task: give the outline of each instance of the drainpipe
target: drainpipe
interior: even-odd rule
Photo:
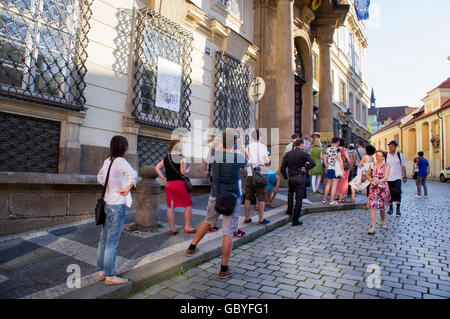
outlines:
[[[405,152],[405,151],[403,147],[403,130],[401,126],[401,123],[399,123],[399,126],[401,134],[401,148],[402,152],[406,159]]]
[[[443,128],[443,118],[440,117],[440,113],[438,110],[437,115],[437,116],[441,121],[441,128],[440,126],[441,132],[441,145],[442,165],[442,169],[444,169],[445,165],[445,155],[444,148],[445,142]]]

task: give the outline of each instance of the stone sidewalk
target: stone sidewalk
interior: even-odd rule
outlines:
[[[100,227],[96,227],[91,219],[82,222],[50,228],[24,234],[14,235],[0,238],[0,298],[54,298],[72,295],[74,290],[67,287],[66,280],[71,273],[67,272],[68,265],[79,265],[81,272],[83,288],[96,284],[96,249],[100,233]],[[165,204],[161,204],[158,216],[158,221],[163,227],[157,231],[148,233],[130,232],[125,229],[134,222],[134,211],[127,212],[125,228],[120,241],[116,263],[116,269],[119,274],[124,274],[137,269],[164,261],[172,265],[172,273],[161,271],[158,275],[171,275],[177,270],[176,266],[185,265],[180,256],[167,260],[168,257],[184,251],[194,236],[182,233],[183,209],[176,209],[175,223],[181,231],[179,235],[173,237],[169,236],[169,229],[166,221]],[[242,227],[249,235],[243,238],[235,240],[235,246],[258,236],[271,229],[286,222],[286,211],[287,189],[280,189],[279,194],[274,202],[275,208],[267,210],[266,216],[271,220],[278,221],[268,227],[252,225],[247,225]],[[304,205],[305,212],[314,212],[353,208],[360,206],[366,199],[362,196],[358,197],[357,203],[353,206],[345,205],[330,206],[322,204],[320,195],[308,195],[313,205]],[[193,207],[192,226],[196,227],[204,218],[208,195],[193,196]],[[200,257],[194,261],[199,263],[220,254],[220,244],[222,233],[218,232],[207,235],[203,242],[210,242],[211,248],[210,253]],[[142,271],[136,275],[142,277],[138,280],[148,280],[140,273],[145,273],[149,276],[154,276],[156,267],[146,267],[149,272]],[[243,206],[241,211],[240,226],[243,221]],[[252,210],[251,215],[256,216],[256,212]],[[218,227],[222,226],[219,219]],[[74,294],[77,298],[82,296]]]
[[[430,197],[426,199],[415,199],[415,184],[410,179],[404,187],[401,217],[387,216],[388,230],[380,230],[373,236],[367,235],[370,225],[370,214],[363,210],[329,212],[322,214],[310,214],[303,217],[304,224],[300,227],[282,226],[250,242],[233,249],[230,265],[235,272],[231,278],[219,280],[220,257],[214,258],[208,262],[188,270],[183,274],[150,287],[131,297],[137,299],[205,298],[220,299],[243,299],[320,298],[324,299],[351,298],[446,299],[450,298],[450,217],[450,183],[428,182]],[[375,268],[379,271],[380,287],[368,286],[367,281],[374,283]],[[201,242],[198,249],[205,249]]]

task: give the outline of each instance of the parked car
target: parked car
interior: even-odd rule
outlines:
[[[450,180],[450,166],[446,167],[448,168],[443,169],[440,173],[440,181],[443,182],[447,182],[445,181]]]

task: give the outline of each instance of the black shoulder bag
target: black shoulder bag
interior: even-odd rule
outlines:
[[[264,188],[268,184],[268,180],[267,175],[262,172],[262,167],[255,167],[252,171],[252,183],[255,187],[260,188]]]
[[[215,207],[216,212],[225,216],[231,216],[235,208],[237,200],[237,198],[233,193],[225,191],[220,191],[219,186],[219,165],[217,162],[215,163],[216,171],[215,181],[217,188],[217,195]]]
[[[108,183],[110,172],[111,167],[115,159],[116,158],[113,158],[109,166],[104,186],[102,193],[102,198],[98,199],[97,204],[95,210],[95,224],[98,225],[103,225],[105,222],[106,217],[105,206],[106,202],[105,204],[104,198],[106,190]]]
[[[169,153],[168,158],[169,162],[173,170],[181,177],[184,182],[186,189],[188,192],[189,193],[192,191],[193,187],[191,183],[189,178],[188,177],[183,175],[180,171],[177,170],[173,164],[172,158],[171,157]]]

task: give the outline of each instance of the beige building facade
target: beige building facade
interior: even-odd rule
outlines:
[[[2,138],[0,153],[0,206],[1,232],[15,232],[29,228],[79,220],[91,216],[99,190],[95,176],[108,154],[110,139],[115,135],[125,135],[129,142],[128,161],[136,168],[157,163],[168,151],[168,143],[175,128],[182,128],[185,145],[184,154],[193,161],[189,176],[197,183],[208,183],[201,164],[209,129],[231,127],[249,129],[253,127],[279,129],[275,140],[269,131],[266,139],[275,158],[279,159],[292,133],[333,132],[341,137],[347,131],[344,113],[349,107],[353,115],[350,121],[351,133],[366,140],[367,88],[365,84],[365,50],[367,43],[363,24],[356,19],[351,1],[261,0],[69,0],[64,3],[54,2],[49,6],[45,0],[19,1],[0,1],[0,131]],[[254,76],[261,76],[266,82],[266,91],[255,112],[247,92]],[[280,161],[273,161],[275,171]]]
[[[0,49],[0,132],[3,137],[0,152],[0,235],[91,217],[99,191],[95,176],[108,154],[110,140],[115,135],[125,135],[129,142],[128,160],[134,168],[156,164],[168,151],[168,143],[175,128],[182,128],[187,147],[183,152],[187,157],[197,159],[191,168],[190,176],[197,183],[207,183],[201,164],[203,153],[202,145],[206,144],[208,128],[239,127],[248,128],[253,126],[253,111],[246,91],[253,77],[259,49],[254,45],[254,13],[252,1],[188,0],[155,1],[111,0],[68,0],[64,6],[54,2],[52,8],[44,4],[44,0],[32,0],[33,6],[27,6],[21,1],[0,2],[0,38],[3,45]],[[176,81],[172,81],[166,74],[175,74]],[[168,105],[174,105],[179,109],[170,109]]]
[[[427,94],[422,100],[424,106],[411,113],[410,113],[382,128],[372,136],[371,142],[377,149],[388,150],[388,143],[394,139],[399,145],[398,150],[403,153],[407,162],[407,169],[408,175],[411,175],[414,159],[420,151],[424,152],[424,157],[429,161],[430,167],[430,178],[438,180],[442,169],[450,165],[450,92],[450,78],[449,78]]]

